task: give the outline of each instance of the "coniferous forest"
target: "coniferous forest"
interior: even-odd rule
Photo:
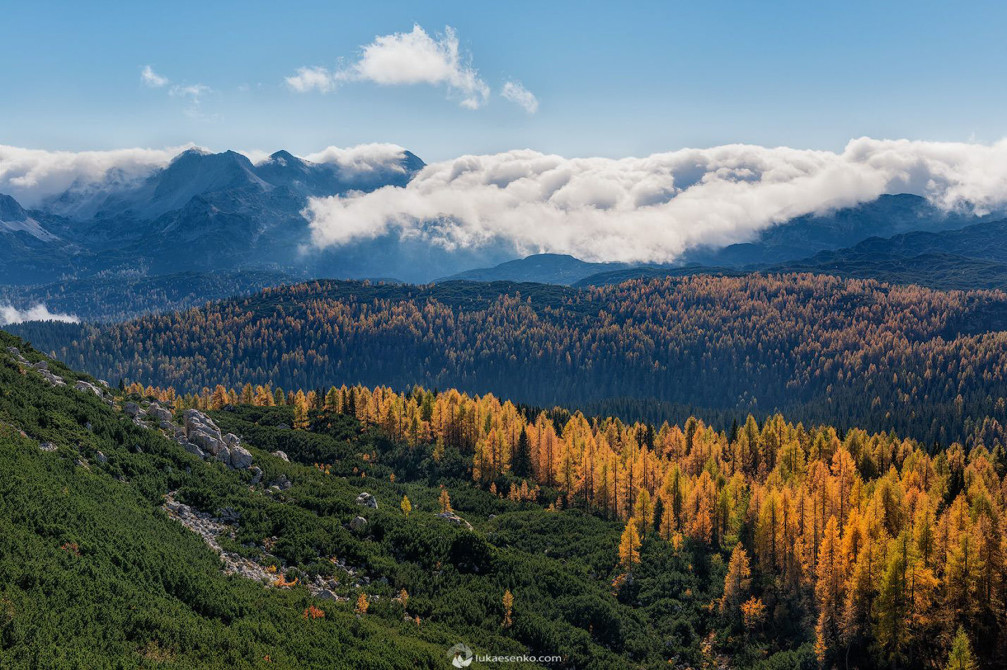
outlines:
[[[537,284],[451,282],[423,287],[355,282],[319,282],[269,289],[253,296],[107,326],[30,323],[11,329],[73,366],[104,378],[175,388],[184,393],[248,383],[317,390],[335,383],[459,389],[546,407],[556,405],[631,420],[683,422],[694,414],[725,430],[751,413],[761,420],[780,411],[792,420],[909,435],[930,446],[958,442],[1003,449],[1007,404],[1007,296],[999,291],[944,291],[817,275],[755,275],[736,277],[699,276],[641,281],[581,290]]]

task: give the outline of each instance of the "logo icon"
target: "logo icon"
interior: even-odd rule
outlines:
[[[457,643],[447,651],[447,655],[453,666],[457,668],[465,668],[471,665],[474,659],[474,653],[465,643]]]

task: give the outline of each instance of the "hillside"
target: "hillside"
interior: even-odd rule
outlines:
[[[285,395],[264,389],[223,389],[203,398],[173,397],[169,389],[128,389],[116,395],[0,332],[0,457],[4,462],[0,523],[6,540],[0,548],[0,659],[6,667],[235,667],[444,668],[448,649],[463,640],[480,655],[550,656],[549,667],[592,668],[698,666],[715,663],[757,668],[811,668],[845,659],[856,667],[888,667],[894,659],[918,666],[939,665],[966,630],[982,662],[995,660],[1007,625],[997,604],[1007,579],[997,539],[1004,530],[1004,451],[977,446],[967,457],[958,444],[932,457],[921,444],[892,434],[796,425],[777,415],[760,425],[750,417],[728,435],[691,418],[683,426],[630,424],[555,410],[547,414],[485,396],[358,387]]]
[[[687,622],[680,638],[666,638],[676,617],[667,618],[670,596],[650,597],[647,608],[615,598],[608,575],[618,563],[619,524],[579,513],[547,513],[538,502],[506,500],[459,480],[472,456],[455,456],[441,469],[426,456],[345,415],[319,419],[314,432],[284,430],[279,423],[293,423],[292,409],[243,407],[231,412],[170,412],[138,396],[116,397],[89,378],[74,388],[79,376],[0,331],[0,457],[4,468],[0,521],[5,541],[0,548],[0,662],[6,667],[331,668],[442,668],[448,648],[463,640],[480,654],[561,654],[569,667],[621,667],[629,657],[643,667],[664,667],[668,652],[662,640],[676,640],[674,653],[699,658],[698,641]],[[654,568],[693,587],[695,595],[677,601],[685,619],[698,621],[706,587],[684,571],[685,558],[654,544]],[[243,438],[227,437],[206,455],[184,436],[212,449],[215,423]],[[447,485],[456,514],[439,517],[441,484]],[[514,592],[513,626],[501,629],[507,588]],[[408,517],[398,505],[405,495],[413,502]]]
[[[693,277],[627,283],[590,290],[532,284],[450,282],[426,287],[321,282],[268,290],[248,298],[221,302],[203,308],[101,327],[65,324],[25,324],[11,328],[43,349],[97,375],[193,392],[217,384],[270,383],[287,388],[321,388],[336,383],[446,388],[495,393],[538,406],[564,405],[632,419],[679,420],[696,413],[724,428],[750,412],[763,418],[779,410],[798,420],[895,431],[942,445],[983,435],[1002,444],[1007,362],[1007,297],[998,291],[947,292],[809,275]]]

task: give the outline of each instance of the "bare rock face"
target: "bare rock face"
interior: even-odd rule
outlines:
[[[210,432],[201,430],[199,431],[190,430],[188,434],[189,441],[195,444],[204,451],[212,455],[216,456],[227,448],[220,439]]]
[[[364,530],[367,526],[367,520],[360,516],[356,516],[350,523],[350,528],[355,531],[359,532]]]
[[[378,501],[370,492],[362,492],[357,496],[356,501],[357,504],[376,509],[378,508]]]
[[[223,439],[225,444],[230,448],[232,448],[240,445],[240,438],[232,433],[227,433]]]
[[[169,423],[172,421],[173,417],[172,413],[168,410],[154,403],[148,409],[148,414],[160,423],[168,422]]]
[[[272,455],[286,462],[289,462],[289,458],[285,452],[278,450],[270,453]]]
[[[219,449],[214,455],[217,459],[230,467],[230,450],[225,446],[221,445]]]
[[[248,450],[240,446],[237,445],[230,447],[230,466],[235,469],[247,469],[251,467],[252,463],[252,455]]]
[[[184,442],[182,446],[190,453],[195,455],[200,458],[204,458],[206,455],[198,446],[190,442]]]
[[[57,445],[51,442],[42,442],[39,446],[40,450],[44,452],[52,452],[57,451],[58,447]]]
[[[123,405],[123,411],[128,417],[134,418],[140,415],[142,411],[136,403],[132,402],[128,402]]]

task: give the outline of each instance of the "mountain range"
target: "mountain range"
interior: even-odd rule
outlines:
[[[179,154],[169,165],[136,182],[111,177],[101,186],[77,184],[27,210],[8,195],[0,199],[0,282],[21,285],[104,275],[124,276],[247,270],[282,271],[298,277],[333,276],[365,278],[401,274],[407,279],[433,278],[418,276],[414,268],[429,267],[432,261],[451,267],[446,253],[381,239],[332,252],[316,252],[311,248],[309,224],[301,213],[311,197],[325,197],[406,184],[425,164],[415,155],[405,150],[397,160],[359,170],[333,163],[314,163],[280,150],[258,164],[238,152],[209,153],[194,149]]]
[[[55,302],[76,313],[74,302],[86,305],[85,318],[105,320],[156,311],[160,300],[177,309],[290,281],[319,278],[375,279],[395,282],[504,281],[593,286],[642,277],[796,271],[816,272],[921,284],[938,288],[1007,287],[1007,246],[998,244],[1007,226],[993,213],[980,217],[964,211],[946,211],[913,194],[887,195],[854,207],[796,218],[764,229],[749,241],[720,248],[696,247],[672,264],[652,265],[589,262],[561,254],[536,254],[523,259],[505,244],[450,250],[417,238],[402,239],[393,234],[321,252],[311,245],[311,229],[302,212],[310,199],[407,184],[426,164],[409,150],[392,160],[361,167],[331,162],[312,162],[279,150],[260,163],[232,150],[214,154],[192,148],[143,178],[131,180],[114,172],[99,185],[76,183],[63,192],[25,208],[11,196],[0,195],[0,297],[22,307],[33,301]],[[131,296],[115,297],[131,286]]]

